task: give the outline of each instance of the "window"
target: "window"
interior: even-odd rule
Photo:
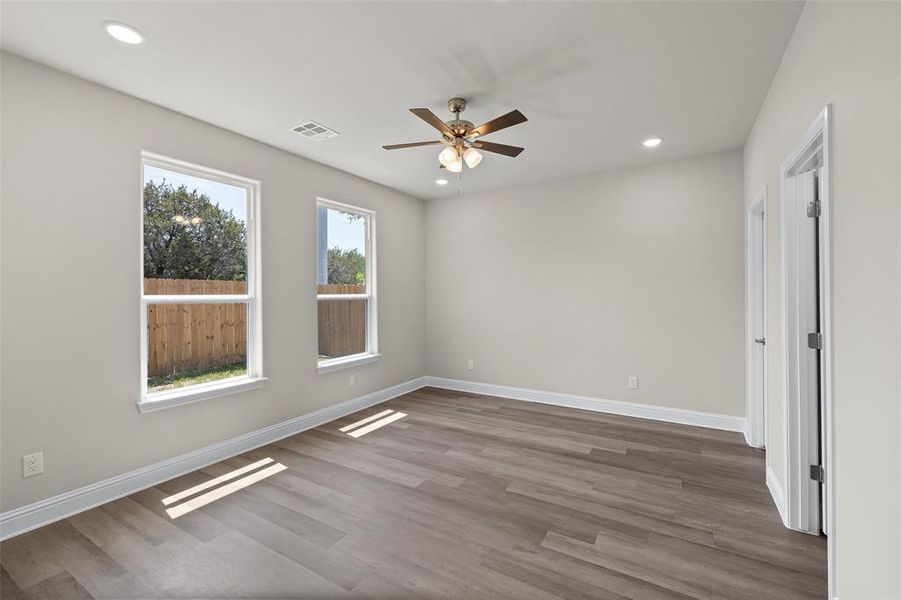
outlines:
[[[140,409],[150,410],[258,386],[262,384],[261,323],[259,304],[259,239],[257,222],[259,182],[171,159],[145,153],[142,157],[142,304],[141,308],[142,388]]]
[[[325,372],[377,359],[375,284],[375,215],[372,211],[330,201],[319,199],[317,203],[317,294],[318,316],[318,372]]]

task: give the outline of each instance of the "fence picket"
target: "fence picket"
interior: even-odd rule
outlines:
[[[318,302],[319,355],[326,357],[337,357],[364,352],[366,348],[365,331],[366,300],[326,300]],[[362,294],[366,291],[364,285],[344,284],[317,285],[317,294]]]
[[[153,377],[238,363],[246,359],[247,306],[242,303],[224,303],[220,304],[170,304],[149,306],[147,322],[148,338],[148,375]],[[318,302],[319,355],[332,357],[365,352],[366,300],[331,300]],[[156,279],[144,279],[145,293],[165,295],[186,294],[246,294],[246,283],[241,281]],[[317,285],[318,294],[365,294],[365,286],[348,284]]]
[[[152,377],[231,364],[245,360],[246,354],[246,305],[227,304],[181,304],[149,305],[148,310],[148,375]],[[246,294],[246,283],[241,281],[156,279],[144,279],[145,294],[151,295],[200,294]]]

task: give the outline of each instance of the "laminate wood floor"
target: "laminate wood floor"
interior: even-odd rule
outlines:
[[[754,599],[824,598],[826,594],[826,540],[783,528],[765,485],[764,454],[747,447],[738,434],[427,388],[6,541],[0,545],[0,591],[4,600],[42,598],[389,598],[643,599],[700,598]],[[356,438],[340,428],[389,409],[407,415]],[[185,512],[173,520],[166,509]]]

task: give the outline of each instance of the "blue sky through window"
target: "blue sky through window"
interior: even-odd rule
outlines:
[[[205,179],[183,174],[149,165],[144,165],[144,184],[149,182],[160,183],[164,180],[177,188],[184,184],[190,193],[195,190],[199,193],[208,196],[212,203],[226,210],[231,210],[234,216],[242,222],[247,223],[247,191],[243,188]]]
[[[339,247],[344,250],[356,249],[361,255],[365,255],[365,221],[361,218],[348,223],[347,214],[334,209],[327,210],[328,217],[327,232],[327,243],[329,248]]]

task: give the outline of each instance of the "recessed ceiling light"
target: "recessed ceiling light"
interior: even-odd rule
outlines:
[[[117,40],[126,44],[135,45],[143,43],[145,40],[144,36],[137,30],[123,23],[109,21],[104,23],[104,27],[108,34]]]
[[[646,139],[643,143],[644,146],[648,148],[653,148],[658,146],[663,142],[662,138],[656,137],[651,137],[653,138]]]
[[[441,178],[443,179],[436,179],[435,183],[440,186],[443,186],[448,184],[448,181],[449,180]]]

